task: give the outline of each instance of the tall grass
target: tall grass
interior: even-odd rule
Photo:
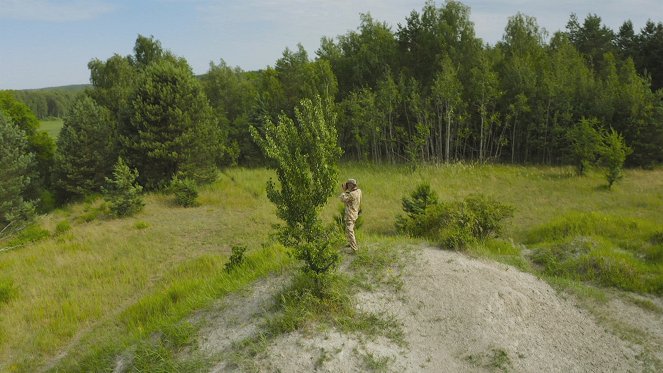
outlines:
[[[268,173],[264,171],[235,170],[220,177],[217,183],[203,189],[200,194],[201,207],[186,209],[172,207],[170,196],[155,194],[147,196],[145,210],[131,219],[105,220],[95,212],[99,202],[90,202],[74,205],[41,218],[39,222],[42,229],[55,233],[60,222],[64,220],[71,222],[67,232],[0,254],[0,269],[2,276],[13,287],[5,286],[8,300],[0,305],[0,371],[30,371],[44,364],[97,326],[100,320],[115,319],[124,310],[152,294],[161,292],[166,284],[178,282],[181,286],[192,286],[174,280],[170,273],[186,263],[221,265],[233,245],[242,244],[254,251],[267,241],[271,226],[276,220],[262,189]],[[204,271],[195,271],[195,276],[203,276]],[[177,296],[178,288],[172,288],[173,296]]]

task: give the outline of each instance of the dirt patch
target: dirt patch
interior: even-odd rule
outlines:
[[[641,371],[653,368],[651,362],[642,358],[644,348],[636,341],[622,339],[597,323],[595,316],[578,306],[572,299],[563,297],[543,281],[506,265],[469,258],[461,254],[422,247],[402,277],[403,285],[398,291],[385,285],[356,295],[356,306],[359,310],[395,320],[402,326],[403,336],[401,340],[328,330],[290,333],[272,339],[254,356],[253,367],[260,371],[329,371],[340,372],[373,370],[418,372],[426,371]],[[211,352],[229,351],[234,343],[257,333],[264,318],[264,311],[272,305],[274,294],[286,284],[285,279],[277,281],[264,281],[242,297],[226,301],[212,316],[201,334],[201,349]],[[660,314],[644,317],[623,312],[623,318],[638,317],[654,342],[661,340]],[[213,371],[224,371],[228,366],[222,361]],[[658,328],[646,326],[659,321]]]

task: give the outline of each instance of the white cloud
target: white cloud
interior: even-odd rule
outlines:
[[[23,20],[30,20],[60,22],[86,20],[93,19],[101,15],[109,12],[113,10],[113,6],[105,2],[94,0],[85,1],[81,0],[56,1],[52,0],[0,0],[0,18]]]

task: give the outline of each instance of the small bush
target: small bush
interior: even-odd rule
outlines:
[[[457,225],[452,225],[449,227],[441,229],[438,234],[437,241],[442,247],[454,250],[463,250],[477,241],[476,237],[473,236],[469,230]]]
[[[483,239],[493,235],[499,235],[501,232],[503,219],[513,216],[514,208],[504,204],[483,195],[475,194],[467,197],[464,202],[467,208],[470,212],[474,220],[472,223],[473,236],[480,239]]]
[[[132,215],[143,209],[144,203],[140,194],[142,190],[142,186],[138,185],[136,181],[138,174],[137,170],[131,170],[121,157],[114,167],[113,179],[106,178],[107,187],[103,188],[104,196],[109,204],[111,214],[117,217],[123,217]]]
[[[149,224],[145,222],[141,221],[139,221],[134,224],[134,228],[141,230],[145,229],[149,227]]]
[[[66,220],[62,220],[64,221],[60,221],[56,226],[55,230],[55,234],[58,235],[62,234],[70,230],[71,230],[71,226],[69,222]]]
[[[424,183],[417,186],[415,190],[411,193],[409,197],[402,197],[402,204],[403,210],[406,214],[406,216],[397,216],[396,221],[396,227],[399,232],[407,233],[411,230],[417,230],[411,223],[421,217],[429,206],[437,205],[438,201],[437,194],[431,189],[430,185]]]
[[[403,198],[403,206],[406,216],[399,216],[396,223],[398,230],[416,237],[424,237],[436,241],[443,247],[458,250],[464,249],[478,241],[482,241],[491,236],[497,236],[501,231],[503,220],[513,215],[513,208],[483,195],[470,195],[462,201],[448,202],[438,202],[437,198],[427,185],[421,185],[412,193],[410,198]]]
[[[174,177],[170,184],[170,188],[171,192],[175,194],[175,203],[180,206],[185,207],[193,207],[198,205],[197,201],[198,193],[197,186],[194,180],[187,178],[182,179],[178,177]]]
[[[623,178],[623,174],[622,170],[626,159],[633,151],[626,145],[624,137],[613,129],[603,136],[603,144],[600,149],[600,163],[606,168],[605,175],[608,182],[608,188],[610,189],[615,182]]]
[[[245,246],[242,245],[238,246],[233,246],[232,248],[231,255],[228,261],[224,264],[224,269],[228,274],[235,268],[243,264],[245,260],[244,255],[247,249]]]

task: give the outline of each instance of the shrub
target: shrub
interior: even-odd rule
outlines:
[[[410,195],[410,197],[402,197],[402,207],[407,216],[397,216],[396,221],[396,226],[398,231],[407,233],[411,229],[415,229],[410,223],[423,215],[428,207],[437,204],[438,202],[437,194],[432,190],[429,184],[419,184],[416,188]]]
[[[171,192],[175,194],[175,203],[180,206],[185,207],[192,207],[198,204],[196,200],[198,196],[198,192],[196,182],[190,178],[186,178],[182,179],[176,176],[171,182],[170,188]]]
[[[514,208],[510,206],[501,203],[491,198],[479,194],[475,194],[467,197],[464,202],[467,208],[470,212],[474,220],[472,223],[473,236],[480,239],[484,239],[490,236],[501,234],[502,224],[503,220],[513,216]]]
[[[600,149],[600,162],[606,169],[606,178],[608,182],[608,188],[611,188],[614,183],[623,177],[622,171],[626,158],[632,151],[626,144],[622,135],[621,135],[613,129],[603,137],[603,144]]]
[[[232,248],[231,255],[228,261],[224,264],[224,269],[228,274],[235,268],[243,264],[245,260],[244,255],[247,249],[245,246],[242,245],[238,246],[233,246]]]
[[[138,174],[136,170],[131,170],[121,157],[114,167],[113,179],[106,178],[107,187],[103,188],[104,196],[106,200],[109,204],[109,208],[112,215],[119,217],[129,216],[134,214],[142,209],[144,205],[141,194],[142,188],[136,181]]]
[[[424,237],[438,242],[441,246],[457,250],[463,249],[479,240],[484,240],[491,236],[497,236],[501,231],[503,220],[513,215],[513,208],[483,195],[470,195],[462,201],[446,202],[437,202],[437,198],[427,185],[422,184],[411,194],[410,198],[403,198],[403,208],[407,215],[397,217],[397,227],[400,231],[416,237]]]

